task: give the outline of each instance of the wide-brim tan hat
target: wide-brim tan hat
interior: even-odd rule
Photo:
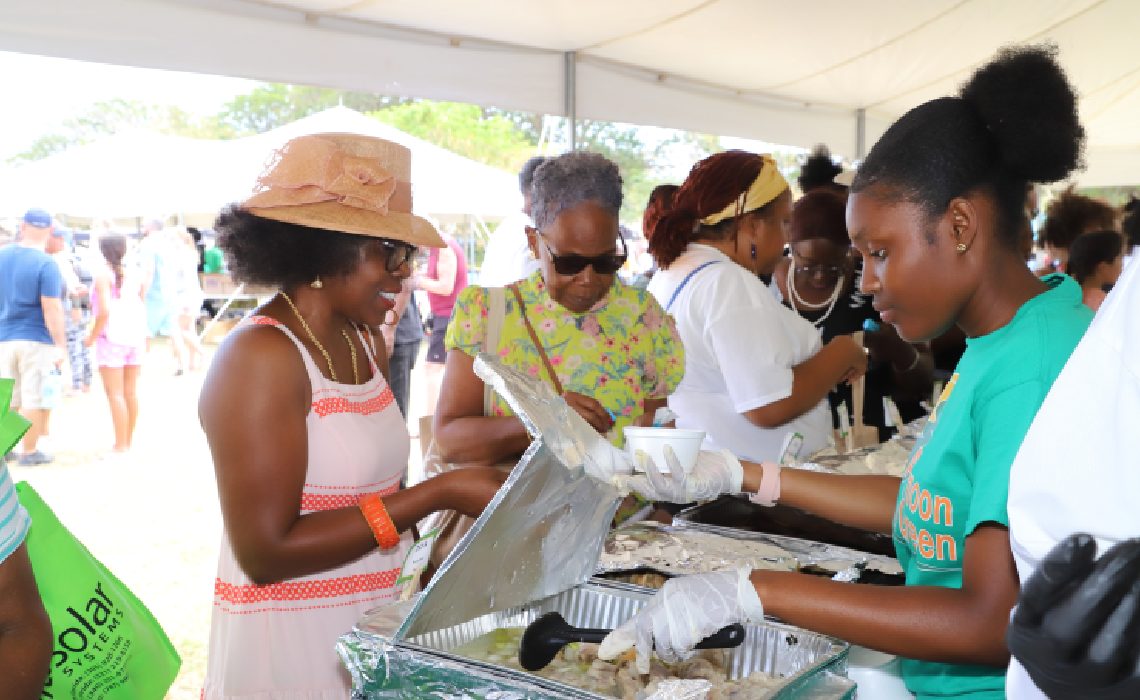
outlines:
[[[259,217],[321,229],[396,240],[427,247],[445,247],[445,242],[430,222],[412,213],[411,152],[401,145],[374,137],[344,133],[321,133],[294,138],[273,154],[264,172],[259,178],[253,195],[242,204],[242,208]]]

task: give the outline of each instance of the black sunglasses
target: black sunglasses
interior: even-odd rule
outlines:
[[[386,239],[379,239],[377,242],[385,249],[387,258],[386,261],[386,270],[390,273],[395,273],[404,265],[410,265],[417,252],[417,247],[408,243]]]
[[[582,272],[587,265],[592,266],[596,273],[606,275],[615,274],[627,261],[628,252],[624,238],[618,237],[621,242],[622,250],[621,254],[610,254],[595,256],[584,256],[575,254],[559,255],[552,250],[542,234],[538,233],[538,237],[546,248],[552,260],[555,272],[560,275],[571,276]]]

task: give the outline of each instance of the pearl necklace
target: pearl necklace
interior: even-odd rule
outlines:
[[[786,285],[793,300],[792,308],[799,313],[798,305],[810,310],[817,310],[826,307],[825,313],[812,323],[818,328],[830,316],[840,296],[845,284],[845,276],[841,274],[829,299],[817,304],[807,302],[800,296],[795,287],[793,270],[795,265],[789,264],[786,280]]]
[[[281,295],[290,307],[300,324],[326,361],[330,375],[331,381],[339,382],[330,355],[317,338],[287,293],[280,291]],[[357,356],[355,347],[346,331],[342,327],[341,334],[350,349],[354,383],[359,385],[360,381],[357,366]]]

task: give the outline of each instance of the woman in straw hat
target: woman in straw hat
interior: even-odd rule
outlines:
[[[409,436],[386,379],[387,358],[372,329],[382,324],[407,276],[416,247],[444,245],[431,224],[411,214],[410,155],[405,148],[379,139],[345,134],[298,136],[276,154],[249,200],[223,210],[215,227],[237,280],[278,286],[281,290],[226,339],[214,359],[200,398],[200,416],[213,456],[226,534],[220,554],[204,697],[341,698],[349,696],[349,677],[339,663],[333,646],[365,610],[398,597],[395,582],[418,520],[441,507],[477,516],[495,493],[503,477],[493,469],[467,469],[400,491],[409,451]]]

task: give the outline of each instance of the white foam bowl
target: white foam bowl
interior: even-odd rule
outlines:
[[[670,472],[669,465],[665,458],[664,449],[666,445],[670,445],[685,474],[691,472],[696,463],[699,451],[706,435],[705,431],[684,429],[656,427],[625,427],[624,432],[627,449],[631,455],[635,455],[637,450],[642,450],[650,456],[660,471]],[[641,469],[635,458],[635,469]]]

